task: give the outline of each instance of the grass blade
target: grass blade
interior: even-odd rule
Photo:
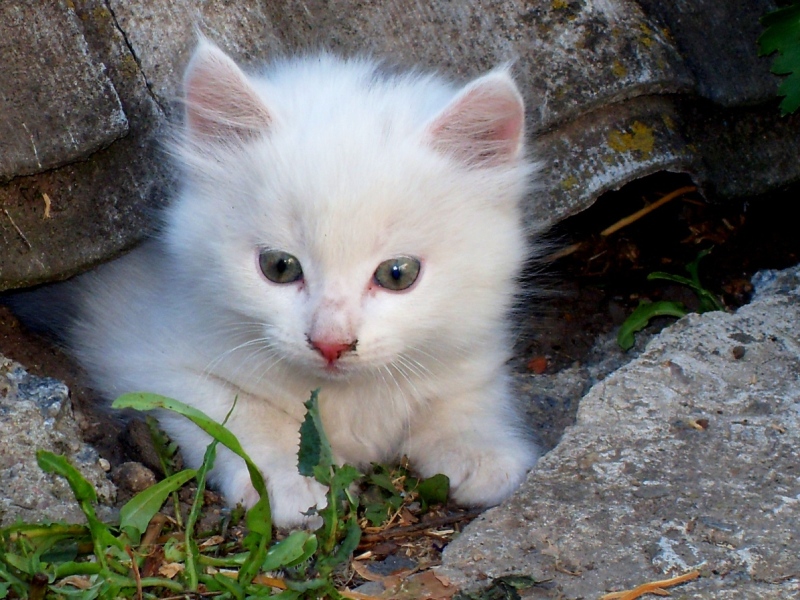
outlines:
[[[664,301],[656,302],[641,302],[633,312],[623,323],[620,327],[617,338],[618,345],[624,350],[628,350],[633,347],[635,341],[634,336],[635,332],[639,331],[647,325],[651,319],[660,316],[670,316],[679,318],[685,316],[687,312],[684,306],[680,302]]]
[[[125,504],[120,511],[120,527],[124,530],[132,527],[138,534],[137,539],[143,534],[152,519],[172,492],[177,490],[196,475],[196,471],[188,469],[175,474],[140,492]]]
[[[123,545],[111,532],[109,528],[97,518],[93,505],[97,500],[97,495],[92,485],[81,475],[79,471],[68,462],[66,458],[40,449],[37,453],[37,462],[43,471],[60,475],[67,480],[80,507],[86,517],[91,535],[97,560],[104,572],[108,570],[106,553],[111,546],[123,550]]]
[[[255,489],[263,498],[268,497],[263,477],[258,469],[243,449],[235,436],[221,425],[210,418],[202,412],[177,400],[154,394],[142,393],[129,393],[121,396],[112,404],[112,408],[131,408],[143,411],[158,409],[164,409],[172,411],[187,417],[212,437],[243,459],[247,465],[250,476]]]
[[[186,561],[185,565],[189,589],[194,592],[198,590],[199,552],[194,536],[194,531],[203,503],[207,474],[213,467],[216,456],[216,447],[218,442],[214,440],[207,448],[200,468],[197,472],[197,488],[193,504],[187,519],[185,532],[186,554]]]

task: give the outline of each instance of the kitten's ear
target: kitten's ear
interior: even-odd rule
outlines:
[[[524,135],[524,103],[516,85],[507,70],[498,70],[489,73],[468,84],[428,126],[427,133],[434,148],[452,156],[468,166],[496,166],[513,162],[520,156]]]
[[[216,46],[207,40],[201,40],[193,54],[184,76],[185,122],[190,137],[218,140],[224,142],[247,139],[268,129],[272,119],[266,106],[245,75],[232,59]]]

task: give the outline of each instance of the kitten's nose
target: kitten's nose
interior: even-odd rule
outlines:
[[[356,350],[357,340],[350,342],[344,342],[321,340],[316,340],[310,339],[309,341],[312,347],[322,355],[327,360],[329,364],[333,364],[337,360],[344,354]]]

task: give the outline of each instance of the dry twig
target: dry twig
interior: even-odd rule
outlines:
[[[627,226],[636,221],[670,201],[685,194],[693,192],[698,189],[694,186],[686,186],[673,191],[658,200],[636,212],[618,221],[602,231],[600,235],[605,237]]]
[[[670,579],[645,583],[631,590],[620,592],[613,592],[602,596],[599,600],[635,600],[646,594],[653,594],[662,596],[669,595],[663,588],[674,586],[700,577],[700,572],[696,570]]]
[[[417,535],[423,535],[427,530],[473,518],[481,514],[482,510],[471,510],[461,513],[437,518],[407,526],[395,528],[374,533],[369,533],[362,536],[359,547],[362,548],[370,544],[373,544],[399,537],[403,537]]]

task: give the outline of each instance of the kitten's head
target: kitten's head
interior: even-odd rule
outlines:
[[[372,62],[360,60],[342,61],[327,55],[286,62],[262,77],[248,77],[219,49],[204,41],[196,51],[185,76],[186,120],[179,152],[186,170],[185,190],[170,212],[167,233],[171,247],[208,305],[209,319],[231,324],[231,346],[242,343],[262,348],[262,356],[319,377],[341,379],[379,371],[406,380],[429,377],[481,349],[506,344],[504,318],[514,295],[514,279],[527,253],[519,202],[529,188],[532,167],[523,154],[524,107],[519,93],[506,70],[493,71],[459,90],[430,75],[383,75]]]

